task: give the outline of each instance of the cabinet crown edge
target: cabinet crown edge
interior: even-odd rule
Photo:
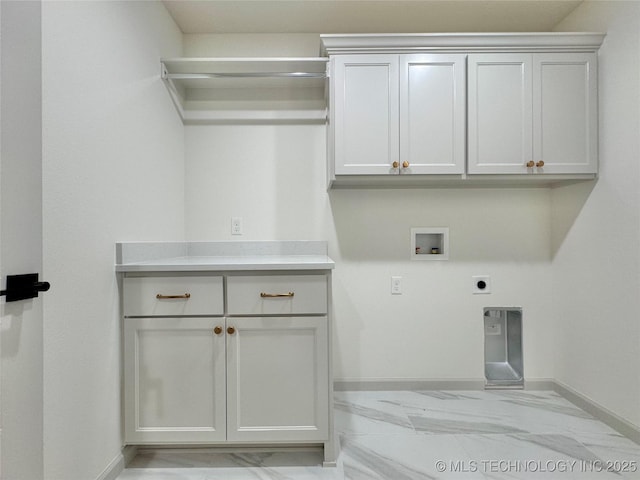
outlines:
[[[527,52],[555,51],[572,52],[597,51],[607,34],[595,32],[540,32],[538,33],[434,33],[412,34],[321,34],[321,55],[328,55],[362,53],[406,53],[462,51],[467,53],[474,52],[510,51]]]

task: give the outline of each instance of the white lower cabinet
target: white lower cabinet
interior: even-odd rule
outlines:
[[[220,319],[204,318],[130,318],[125,320],[126,442],[131,443],[204,443],[226,441],[325,441],[328,437],[328,378],[327,317],[257,317]]]
[[[227,439],[234,441],[322,441],[328,438],[328,384],[327,317],[258,317],[254,318],[227,318]]]
[[[215,335],[214,328],[224,323],[222,319],[184,317],[180,318],[128,318],[124,320],[125,441],[130,444],[186,443],[203,443],[224,441],[226,437],[226,367],[224,335]]]
[[[131,284],[125,276],[124,359],[124,403],[125,443],[141,445],[176,444],[246,444],[259,445],[290,443],[325,444],[325,459],[330,462],[334,456],[330,423],[331,397],[329,357],[329,319],[327,315],[327,275],[229,275],[223,301],[220,277],[213,277],[211,295],[220,297],[220,303],[225,305],[224,315],[192,316],[153,316],[156,309],[147,310],[146,316],[131,314],[141,312],[131,306],[139,304],[127,289]],[[193,295],[164,301],[188,303],[197,297]],[[172,292],[188,291],[177,277]],[[281,312],[276,315],[271,313],[231,314],[235,311]],[[158,285],[157,280],[152,277],[148,281]],[[184,277],[185,282],[193,281],[191,277]],[[141,283],[138,276],[133,284]]]

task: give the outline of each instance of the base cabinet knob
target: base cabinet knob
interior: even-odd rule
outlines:
[[[230,327],[227,328],[227,332],[229,335],[233,335],[235,332],[235,328],[230,326]]]

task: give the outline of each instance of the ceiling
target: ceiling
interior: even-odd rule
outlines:
[[[583,0],[163,0],[164,4],[183,33],[395,33],[549,31],[579,5]]]

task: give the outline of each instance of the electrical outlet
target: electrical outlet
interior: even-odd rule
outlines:
[[[392,276],[391,279],[391,294],[394,295],[401,295],[402,293],[402,277],[398,276]]]
[[[231,234],[234,235],[241,235],[243,234],[243,230],[242,217],[232,217],[231,222]]]
[[[487,275],[480,275],[478,276],[472,276],[473,285],[472,286],[472,294],[491,294],[491,277]]]

